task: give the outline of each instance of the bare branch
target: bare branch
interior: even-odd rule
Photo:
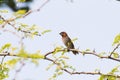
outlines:
[[[20,72],[25,65],[26,64],[22,61],[20,62],[21,64],[20,68],[16,70],[14,79],[12,80],[16,80],[17,78],[18,73]]]
[[[3,56],[2,58],[1,65],[2,65],[6,56]]]

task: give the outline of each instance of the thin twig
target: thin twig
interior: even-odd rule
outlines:
[[[50,0],[46,0],[38,9],[34,10],[29,10],[26,14],[22,16],[24,18],[33,12],[37,12],[41,10]]]
[[[110,55],[110,58],[115,51],[116,50],[117,50],[120,45],[120,44],[117,44],[117,45],[113,50]]]
[[[2,65],[6,56],[3,56],[2,58],[1,65]]]
[[[12,80],[16,80],[18,74],[22,69],[25,65],[26,64],[22,61],[20,62],[21,64],[20,68],[16,70],[14,79]]]

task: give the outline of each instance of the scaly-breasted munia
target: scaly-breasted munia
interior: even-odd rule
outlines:
[[[71,40],[67,34],[66,32],[60,32],[62,33],[58,33],[62,36],[62,40],[65,45],[68,49],[75,49],[74,46],[73,42]],[[75,53],[75,55],[79,53],[76,51],[72,51],[74,55]]]

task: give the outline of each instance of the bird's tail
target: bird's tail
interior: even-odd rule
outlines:
[[[74,55],[78,54],[78,51],[72,51]]]

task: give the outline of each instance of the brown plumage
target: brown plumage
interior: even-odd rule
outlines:
[[[74,46],[73,42],[71,40],[67,34],[66,32],[61,32],[60,35],[62,36],[62,40],[65,45],[68,49],[75,49]],[[76,51],[72,51],[74,55],[75,53],[75,55],[79,53]]]

